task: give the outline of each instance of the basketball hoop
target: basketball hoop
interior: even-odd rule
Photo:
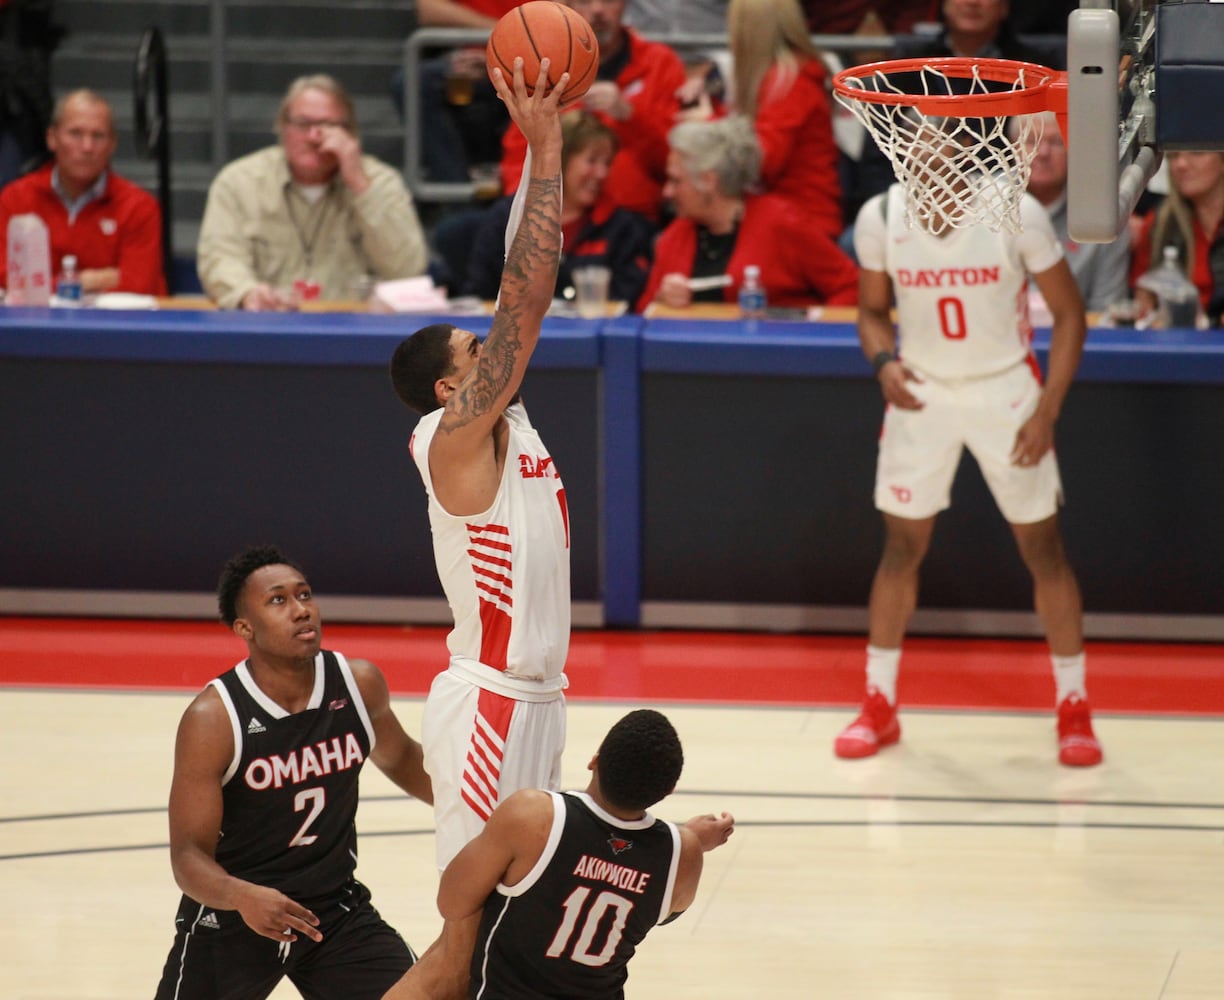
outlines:
[[[892,60],[848,68],[833,76],[836,98],[862,122],[889,160],[904,191],[907,225],[936,233],[981,223],[996,231],[1020,232],[1020,203],[1043,127],[1039,112],[1054,111],[1065,134],[1066,74],[1032,63],[1001,59],[958,57]]]

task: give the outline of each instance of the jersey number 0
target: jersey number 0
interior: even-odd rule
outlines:
[[[964,339],[967,335],[967,325],[963,302],[958,297],[940,297],[937,302],[937,307],[940,325],[944,338],[957,340]]]

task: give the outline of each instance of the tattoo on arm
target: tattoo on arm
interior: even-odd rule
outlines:
[[[554,293],[560,250],[560,177],[530,179],[524,213],[504,264],[499,305],[474,374],[459,391],[443,416],[439,426],[439,433],[457,430],[490,412],[513,379],[520,358],[534,350],[542,321]]]

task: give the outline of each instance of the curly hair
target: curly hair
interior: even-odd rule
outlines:
[[[396,394],[411,410],[423,415],[440,407],[434,387],[438,379],[446,377],[455,369],[451,346],[451,337],[456,328],[453,324],[440,323],[423,327],[399,344],[390,363],[390,376]]]
[[[614,725],[601,743],[596,764],[600,791],[609,804],[623,810],[645,810],[672,792],[680,776],[683,765],[683,753],[678,734],[666,716],[652,709],[639,709],[629,713]]]
[[[231,558],[225,565],[219,579],[217,593],[220,619],[227,626],[231,626],[239,616],[238,607],[239,596],[251,574],[265,566],[274,565],[286,565],[305,575],[301,567],[287,557],[274,545],[259,545],[249,547]]]

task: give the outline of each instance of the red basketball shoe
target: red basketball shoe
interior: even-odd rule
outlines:
[[[834,749],[837,757],[854,759],[868,757],[876,754],[880,748],[899,742],[901,733],[895,706],[889,704],[886,698],[875,688],[870,688],[860,714],[856,720],[835,738]]]
[[[1102,749],[1093,731],[1090,708],[1086,700],[1072,694],[1058,706],[1058,728],[1059,760],[1062,765],[1081,767],[1098,765],[1103,759]]]

